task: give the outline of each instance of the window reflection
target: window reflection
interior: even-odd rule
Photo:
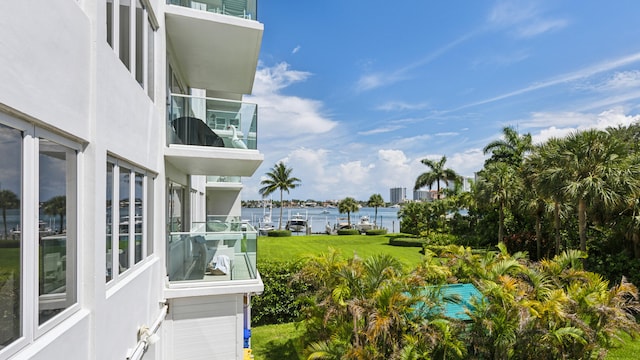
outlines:
[[[106,188],[106,269],[105,274],[107,282],[113,279],[113,252],[112,248],[113,228],[113,183],[114,165],[111,163],[107,163]]]
[[[76,298],[75,289],[76,276],[75,271],[75,230],[70,225],[74,225],[75,209],[73,202],[76,197],[75,178],[75,151],[52,141],[42,138],[39,141],[39,221],[38,225],[39,255],[39,323],[41,324],[57,314],[75,302]]]
[[[22,132],[0,124],[0,181],[0,237],[6,246],[0,247],[0,298],[0,349],[18,339],[21,334],[21,270],[21,212],[20,199],[22,191],[21,186],[21,154]]]
[[[131,170],[122,167],[120,168],[119,183],[119,261],[120,273],[129,268],[129,235],[131,231],[130,222],[130,184]]]
[[[144,206],[143,192],[144,184],[144,175],[137,173],[135,175],[135,224],[134,228],[135,234],[135,263],[141,261],[143,256],[142,251],[143,230],[144,224],[144,216],[143,212]]]

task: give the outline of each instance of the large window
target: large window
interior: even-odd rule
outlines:
[[[79,144],[43,129],[0,113],[0,196],[0,297],[0,358],[4,358],[4,352],[17,348],[19,343],[27,343],[58,324],[79,308],[78,302],[77,243],[78,206],[77,177]]]
[[[111,281],[148,257],[153,250],[151,233],[152,229],[151,212],[153,180],[153,175],[122,160],[109,158],[107,165],[106,177],[106,217],[107,221],[106,248],[106,282]]]
[[[41,136],[38,143],[39,149],[39,217],[38,230],[39,254],[38,258],[39,266],[39,324],[43,323],[76,302],[76,243],[77,239],[75,227],[76,217],[76,154],[74,150]]]
[[[117,54],[124,65],[132,74],[138,83],[146,90],[149,97],[154,100],[155,72],[154,62],[155,36],[158,26],[148,0],[105,0],[106,10],[106,39],[109,46],[116,50]]]

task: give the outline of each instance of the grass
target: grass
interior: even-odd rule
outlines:
[[[412,267],[421,262],[420,248],[414,247],[401,247],[389,245],[389,238],[400,235],[394,234],[370,236],[364,235],[305,235],[280,238],[276,237],[259,237],[258,242],[258,262],[262,260],[277,261],[284,261],[318,255],[322,253],[326,253],[332,248],[339,250],[344,257],[351,257],[355,254],[363,259],[376,254],[386,253],[398,259],[407,267]]]
[[[293,323],[286,323],[288,324],[268,325],[252,328],[252,350],[255,360],[298,360],[303,358],[299,355],[303,352],[301,338],[304,332],[301,324]]]
[[[604,360],[624,360],[637,359],[640,352],[640,339],[631,339],[627,334],[623,334],[621,337],[625,342],[619,347],[614,348],[610,350]]]

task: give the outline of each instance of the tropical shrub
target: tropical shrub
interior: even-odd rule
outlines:
[[[497,251],[474,252],[469,248],[451,245],[425,247],[424,262],[410,273],[404,273],[396,260],[386,254],[363,259],[358,258],[344,259],[335,252],[313,258],[304,265],[298,277],[310,285],[309,299],[302,311],[306,329],[307,349],[310,359],[444,359],[587,359],[602,358],[613,345],[622,331],[636,337],[640,332],[640,326],[634,317],[640,310],[640,304],[637,287],[624,280],[612,287],[601,275],[583,270],[584,252],[571,250],[550,259],[534,262],[528,260],[525,253],[508,254],[505,244],[499,243]],[[425,288],[448,283],[473,283],[483,293],[483,299],[472,299],[466,314],[472,319],[467,323],[445,317],[438,311],[415,311],[417,304],[423,308],[438,309],[444,301],[428,294]]]

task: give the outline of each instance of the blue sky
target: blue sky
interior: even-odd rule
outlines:
[[[260,180],[275,163],[284,161],[302,181],[302,186],[284,195],[289,199],[342,199],[348,196],[365,201],[371,194],[380,193],[387,202],[390,187],[406,187],[409,197],[417,176],[428,169],[419,160],[447,156],[447,166],[468,177],[480,169],[485,158],[481,148],[499,137],[504,126],[515,126],[522,133],[530,132],[537,142],[579,129],[598,128],[640,121],[640,28],[637,24],[640,1],[388,1],[332,0],[318,1],[260,0],[258,16],[265,27],[253,94],[244,100],[259,104],[258,145],[266,160],[251,179],[244,179],[243,199],[259,199]]]

